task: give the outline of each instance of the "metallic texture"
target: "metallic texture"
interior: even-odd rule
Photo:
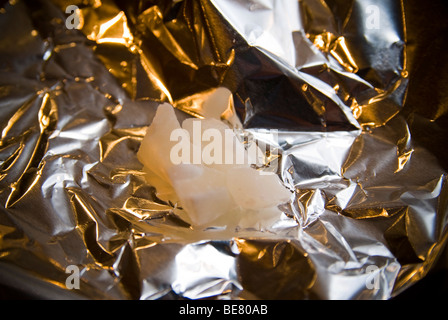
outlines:
[[[409,117],[423,110],[402,113],[412,75],[407,68],[407,33],[403,1],[337,0],[218,0],[144,1],[10,0],[0,11],[0,281],[45,297],[63,297],[91,299],[199,299],[212,297],[218,299],[390,299],[424,277],[431,267],[447,239],[447,173],[427,146],[415,143]],[[135,153],[159,103],[167,101],[176,106],[180,117],[207,117],[203,101],[215,87],[226,86],[233,92],[233,104],[226,114],[233,123],[263,141],[263,129],[279,129],[279,173],[286,184],[295,191],[294,201],[282,207],[277,216],[242,217],[225,227],[196,230],[182,219],[182,211],[156,198],[154,188],[146,183]],[[73,265],[80,269],[80,288],[68,290],[66,268]],[[66,13],[69,5],[78,6],[78,10]]]

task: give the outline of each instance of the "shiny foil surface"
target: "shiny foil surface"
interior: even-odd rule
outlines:
[[[428,145],[415,142],[411,122],[426,111],[424,102],[409,110],[404,107],[413,73],[408,70],[408,48],[405,7],[403,1],[337,0],[164,0],[129,1],[95,0],[12,0],[2,5],[0,18],[0,282],[44,298],[119,299],[390,299],[422,279],[431,269],[447,239],[447,173],[430,144],[442,137],[430,136]],[[154,188],[146,183],[136,152],[160,102],[173,103],[180,118],[211,116],[205,100],[215,88],[229,87],[233,98],[225,115],[228,120],[258,141],[278,148],[278,174],[294,194],[291,203],[281,206],[278,215],[244,216],[202,230],[187,224],[178,208],[157,198]],[[67,288],[68,269],[72,266],[79,268],[80,288]],[[431,105],[430,122],[434,122],[446,112],[441,105]],[[277,128],[279,141],[266,141],[264,131]]]

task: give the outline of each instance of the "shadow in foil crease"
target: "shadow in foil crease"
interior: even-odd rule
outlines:
[[[313,299],[318,298],[311,291],[316,276],[315,267],[305,251],[292,242],[286,241],[277,241],[279,242],[256,240],[246,240],[242,239],[237,241],[240,252],[237,261],[239,276],[241,280],[241,284],[247,292],[242,294],[249,299],[260,299],[264,300],[281,299]]]

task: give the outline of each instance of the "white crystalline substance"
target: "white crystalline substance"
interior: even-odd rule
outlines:
[[[273,207],[286,202],[290,199],[291,195],[290,191],[285,188],[276,174],[261,174],[256,170],[252,168],[235,168],[227,172],[227,186],[233,198],[238,205],[247,210],[258,210]]]
[[[170,152],[177,142],[170,141],[171,132],[181,129],[173,108],[170,104],[164,103],[158,107],[157,111],[152,123],[148,128],[137,154],[139,161],[144,165],[145,169],[152,171],[155,175],[159,176],[162,180],[168,181],[168,172],[174,165],[170,159]]]
[[[183,121],[182,128],[188,131],[192,145],[197,144],[198,140],[208,140],[201,143],[200,147],[202,156],[202,160],[204,164],[210,167],[221,171],[225,171],[237,167],[248,167],[252,165],[259,165],[263,163],[264,152],[260,150],[255,143],[251,144],[248,150],[233,131],[226,124],[219,120],[211,118],[207,119],[190,118]],[[219,148],[215,148],[219,155],[214,157],[209,156],[209,152],[211,144],[216,142]],[[209,161],[208,158],[212,158],[218,161]],[[198,136],[200,139],[193,139]]]
[[[256,211],[275,207],[290,200],[291,193],[282,183],[278,176],[274,174],[262,174],[250,165],[258,163],[260,152],[253,144],[249,150],[254,151],[251,155],[244,145],[227,125],[216,119],[186,119],[181,126],[175,114],[174,109],[170,104],[161,104],[158,109],[152,123],[148,128],[137,155],[139,161],[143,164],[147,182],[156,188],[157,196],[162,200],[176,203],[185,210],[194,225],[203,226],[236,210]],[[174,130],[191,138],[185,142],[192,153],[199,151],[202,155],[206,154],[208,144],[192,138],[204,137],[207,130],[216,137],[220,136],[222,163],[209,163],[190,161],[183,163],[174,163],[172,156],[172,150],[180,141],[171,141],[170,137]],[[226,162],[226,154],[231,156]],[[194,160],[193,153],[189,159]]]
[[[212,169],[205,166],[199,166],[190,164],[186,165],[181,165],[174,167],[170,176],[173,186],[179,196],[180,204],[185,210],[194,224],[199,225],[204,225],[227,213],[236,206],[227,188],[226,178],[225,174],[217,170]]]

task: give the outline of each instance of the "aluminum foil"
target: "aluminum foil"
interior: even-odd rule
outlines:
[[[119,299],[390,299],[423,278],[432,266],[447,239],[447,173],[426,147],[415,144],[407,118],[401,114],[408,88],[406,24],[402,1],[233,0],[119,1],[11,0],[0,9],[0,260],[0,282],[44,298]],[[233,92],[226,118],[259,141],[279,149],[278,172],[287,186],[294,190],[294,199],[275,215],[241,217],[231,223],[200,229],[190,226],[172,205],[157,199],[154,188],[145,182],[136,152],[159,103],[170,102],[176,107],[179,117],[209,116],[206,99],[216,87],[227,87]],[[73,266],[79,269],[79,286],[70,289],[66,283]],[[269,129],[279,129],[279,141],[267,141],[264,132]]]

